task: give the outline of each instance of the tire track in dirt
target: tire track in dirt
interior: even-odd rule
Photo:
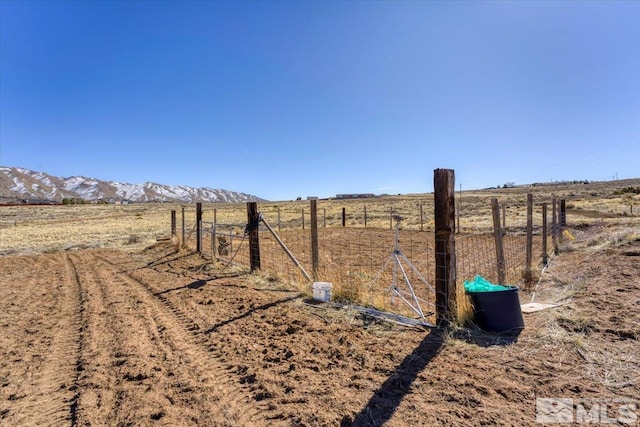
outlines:
[[[76,269],[66,253],[60,253],[64,263],[65,287],[67,295],[65,299],[69,305],[68,311],[62,313],[63,319],[67,319],[68,325],[62,328],[58,335],[53,338],[53,343],[58,343],[54,348],[52,362],[57,369],[50,371],[52,376],[49,382],[69,381],[68,390],[75,394],[66,402],[65,410],[72,426],[76,426],[76,412],[79,393],[78,383],[81,367],[81,357],[83,346],[83,338],[84,322],[83,315],[86,298]]]
[[[19,317],[27,322],[25,331],[29,334],[31,342],[24,342],[19,349],[22,354],[18,361],[26,365],[27,372],[21,375],[19,366],[14,372],[20,378],[17,382],[19,392],[8,398],[16,404],[10,411],[13,415],[9,422],[16,425],[57,425],[74,424],[73,409],[77,391],[77,366],[81,343],[81,293],[78,282],[74,280],[73,271],[64,252],[41,257],[39,262],[31,262],[24,274],[29,275],[32,270],[41,272],[36,281],[29,281],[22,285],[15,301],[23,311]]]
[[[121,400],[109,371],[111,352],[118,353],[117,332],[110,315],[107,321],[106,316],[108,312],[107,292],[104,286],[95,275],[93,265],[87,263],[84,255],[74,254],[69,260],[77,281],[82,290],[83,300],[83,317],[81,341],[81,350],[77,368],[78,374],[79,392],[72,408],[72,418],[73,424],[106,424],[110,419],[104,416],[103,411],[107,411],[108,415],[117,419]],[[94,418],[86,416],[86,408],[93,408],[89,411]]]
[[[113,288],[121,289],[126,295],[126,299],[138,301],[138,313],[143,310],[146,321],[146,333],[156,337],[157,350],[167,362],[159,367],[164,372],[171,372],[171,379],[167,381],[166,388],[173,390],[177,389],[178,393],[166,395],[171,405],[178,405],[183,393],[188,397],[188,405],[205,413],[206,425],[264,425],[268,410],[275,409],[261,401],[260,385],[242,385],[243,379],[236,369],[219,360],[214,352],[215,348],[193,320],[167,298],[160,294],[149,284],[127,272],[119,271],[118,265],[103,255],[93,255],[94,259],[92,265],[102,264],[96,269],[103,282],[109,280]]]

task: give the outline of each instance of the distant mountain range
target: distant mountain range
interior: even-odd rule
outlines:
[[[22,168],[0,166],[0,204],[23,203],[42,203],[61,202],[65,199],[82,199],[87,201],[130,202],[232,202],[265,201],[255,196],[243,193],[220,189],[204,188],[195,188],[186,186],[166,185],[149,182],[141,184],[134,184],[106,181],[80,176],[75,176],[67,178],[56,177],[42,172],[37,172]]]

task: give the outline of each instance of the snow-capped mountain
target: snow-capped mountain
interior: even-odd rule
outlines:
[[[49,202],[60,202],[66,198],[78,198],[90,201],[103,200],[107,201],[158,202],[235,202],[262,201],[263,199],[248,194],[226,190],[207,188],[194,188],[186,186],[164,185],[151,182],[140,184],[132,184],[94,179],[81,176],[75,176],[67,178],[56,177],[42,172],[37,172],[22,168],[0,166],[0,203]]]

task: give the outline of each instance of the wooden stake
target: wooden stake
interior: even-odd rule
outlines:
[[[176,212],[175,210],[171,210],[171,236],[173,239],[176,235]]]

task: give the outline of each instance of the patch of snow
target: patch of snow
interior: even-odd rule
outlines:
[[[9,189],[12,191],[18,192],[22,195],[27,194],[28,192],[23,182],[18,179],[18,177],[13,177],[12,181],[14,182],[15,186]]]

